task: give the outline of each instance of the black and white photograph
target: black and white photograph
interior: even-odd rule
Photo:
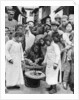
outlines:
[[[61,94],[73,94],[74,92],[74,6],[43,6],[33,7],[12,6],[6,6],[5,9],[5,51],[6,49],[5,58],[6,63],[5,78],[5,91],[6,93],[10,93],[17,94],[15,93],[34,94]]]
[[[67,2],[69,1],[63,3],[56,1],[57,2],[53,2],[49,1],[47,5],[47,0],[44,5],[44,1],[37,2],[33,1],[35,2],[29,1],[25,1],[18,2],[20,1],[13,1],[12,5],[10,0],[8,3],[7,1],[2,3],[1,8],[1,60],[1,86],[2,98],[5,98],[6,100],[10,99],[18,99],[18,100],[22,99],[37,98],[39,99],[43,97],[43,95],[46,99],[55,98],[74,99],[78,97],[78,45],[78,28],[77,23],[78,25],[77,12],[77,5],[74,3]],[[38,94],[43,94],[41,95]]]

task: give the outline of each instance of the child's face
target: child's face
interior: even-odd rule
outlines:
[[[23,36],[19,36],[21,37],[16,37],[16,41],[18,42],[22,42],[23,40]]]
[[[70,24],[69,23],[66,27],[66,31],[68,32],[72,31],[72,25]]]
[[[53,31],[56,31],[58,27],[56,25],[52,25],[51,28]]]
[[[46,42],[47,47],[48,46],[52,45],[51,44],[51,43],[48,39]]]

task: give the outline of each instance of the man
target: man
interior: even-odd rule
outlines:
[[[60,25],[61,23],[61,18],[58,13],[55,17],[55,21],[57,21]]]
[[[14,30],[16,25],[17,25],[17,22],[14,18],[15,11],[11,8],[8,7],[8,17],[6,17],[5,22],[5,27],[7,27],[11,30]]]
[[[59,28],[61,30],[64,32],[66,31],[66,25],[68,22],[68,16],[67,15],[63,15],[61,19],[61,24]]]
[[[25,49],[27,52],[27,49],[31,48],[34,43],[35,39],[34,33],[33,35],[30,29],[30,27],[33,27],[30,25],[28,23],[25,29],[25,45],[26,45]]]
[[[52,18],[48,17],[47,16],[45,24],[51,25],[51,19]]]

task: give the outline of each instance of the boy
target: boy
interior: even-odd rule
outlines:
[[[47,84],[51,87],[47,88],[47,92],[48,90],[50,94],[52,94],[57,92],[56,86],[58,83],[58,73],[60,69],[61,65],[60,58],[60,51],[59,47],[50,36],[46,36],[45,38],[47,46],[47,50],[43,64],[46,64],[46,80]]]
[[[6,56],[5,54],[6,58],[6,70],[5,68],[6,74],[6,79],[5,77],[6,81],[6,85],[7,89],[20,88],[20,84],[24,84],[23,73],[22,74],[21,62],[23,59],[23,53],[22,46],[20,42],[22,41],[24,36],[22,32],[17,32],[19,31],[15,32],[14,37],[11,41],[10,39],[6,44],[6,48],[5,46],[6,50]]]

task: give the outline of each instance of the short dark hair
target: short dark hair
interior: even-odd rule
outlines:
[[[48,41],[52,42],[53,38],[49,35],[46,35],[44,39],[45,39],[45,42]]]
[[[24,36],[23,32],[19,31],[17,31],[14,33],[14,37],[23,37]]]
[[[15,31],[17,31],[17,30],[20,26],[23,27],[23,25],[21,24],[19,24],[15,26]]]

